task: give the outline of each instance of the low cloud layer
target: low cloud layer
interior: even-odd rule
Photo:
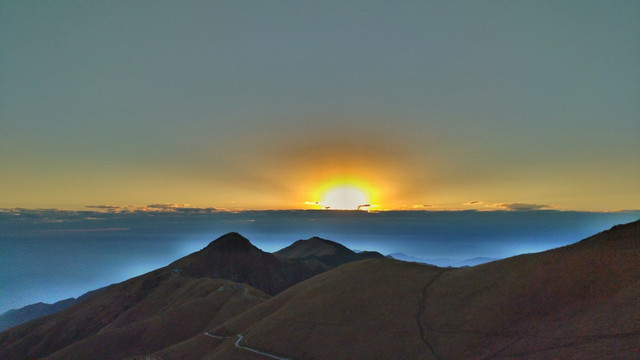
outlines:
[[[543,204],[518,203],[500,203],[492,205],[493,207],[506,210],[517,211],[532,211],[536,210],[549,209],[553,208],[553,205]]]
[[[138,205],[128,205],[124,206],[106,205],[89,205],[85,207],[98,212],[115,213],[124,213],[147,212],[180,213],[212,213],[222,211],[225,209],[221,209],[209,207],[205,208],[197,207],[191,207],[190,204],[164,203],[158,203],[160,204]]]

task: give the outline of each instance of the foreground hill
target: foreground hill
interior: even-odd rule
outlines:
[[[637,357],[640,340],[640,313],[637,306],[640,293],[638,266],[640,262],[640,221],[614,228],[573,245],[536,254],[523,255],[470,268],[448,269],[384,259],[373,259],[344,265],[303,282],[210,330],[210,334],[222,337],[208,340],[201,334],[181,344],[154,354],[164,359],[182,358],[185,350],[191,359],[243,359],[254,355],[234,344],[291,359],[367,359],[371,358],[446,359],[628,359]],[[236,333],[243,336],[238,342]]]
[[[36,359],[46,356],[51,359],[118,359],[135,354],[149,353],[189,338],[242,312],[270,296],[248,286],[224,280],[203,278],[195,279],[183,276],[168,269],[161,269],[103,289],[100,293],[62,311],[21,325],[0,334],[0,359]]]

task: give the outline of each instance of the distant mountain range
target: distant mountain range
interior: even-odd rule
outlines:
[[[76,303],[78,299],[74,298],[70,298],[68,299],[62,300],[52,304],[48,304],[40,302],[35,304],[28,305],[19,309],[10,310],[0,315],[0,331],[7,329],[30,320],[62,310]]]
[[[102,289],[83,298],[64,310],[33,320],[0,333],[0,359],[9,359],[255,359],[271,358],[282,359],[505,359],[510,358],[545,359],[581,359],[635,358],[640,340],[640,315],[636,307],[640,292],[640,221],[618,226],[572,245],[536,254],[527,254],[470,267],[446,268],[385,258],[379,253],[356,253],[337,243],[319,238],[299,241],[273,254],[262,252],[237,233],[226,234],[199,251],[176,261],[168,266]]]
[[[493,261],[498,260],[497,258],[475,257],[470,259],[460,260],[456,260],[448,258],[437,258],[433,259],[427,258],[422,258],[410,256],[403,253],[392,253],[386,256],[399,260],[433,265],[441,267],[458,267],[473,266]]]
[[[60,311],[92,295],[101,289],[88,292],[77,298],[71,298],[63,300],[50,304],[40,302],[35,304],[28,305],[18,309],[10,310],[0,315],[0,332],[15,326],[40,317]]]

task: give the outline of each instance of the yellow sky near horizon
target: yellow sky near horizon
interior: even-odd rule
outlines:
[[[195,207],[211,207],[229,209],[314,209],[323,207],[308,203],[322,201],[328,190],[343,186],[353,186],[367,193],[373,210],[492,210],[508,208],[499,204],[524,204],[533,209],[546,209],[596,211],[614,211],[638,208],[639,196],[624,190],[635,188],[634,175],[610,177],[621,165],[611,161],[602,172],[583,163],[568,164],[547,159],[545,165],[520,163],[510,164],[501,159],[478,166],[478,153],[483,149],[448,146],[435,143],[421,146],[419,136],[407,134],[391,139],[385,137],[386,131],[368,131],[355,129],[336,134],[327,129],[314,131],[315,137],[289,139],[287,134],[260,133],[244,137],[241,142],[231,139],[215,147],[227,149],[224,153],[204,148],[133,167],[117,164],[94,166],[82,171],[82,164],[68,164],[68,169],[48,169],[23,167],[12,174],[21,180],[2,188],[1,207],[55,208],[81,209],[88,205],[106,204],[119,206],[164,203],[188,204]],[[251,143],[251,147],[236,144]]]

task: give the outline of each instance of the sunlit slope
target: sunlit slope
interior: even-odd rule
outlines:
[[[84,301],[58,313],[31,321],[0,334],[0,359],[35,359],[47,356],[52,359],[118,359],[135,354],[143,354],[153,352],[191,337],[242,312],[265,299],[267,295],[247,286],[223,280],[205,278],[195,279],[182,276],[167,269],[161,269],[106,288]]]
[[[640,221],[614,228],[573,245],[541,253],[519,256],[474,267],[449,270],[391,260],[368,260],[344,265],[294,286],[281,294],[252,308],[210,332],[221,335],[244,334],[246,346],[296,359],[410,358],[415,359],[486,359],[529,358],[533,359],[566,358],[579,359],[634,358],[640,342],[639,289]],[[229,344],[219,347],[201,358],[242,358]]]

